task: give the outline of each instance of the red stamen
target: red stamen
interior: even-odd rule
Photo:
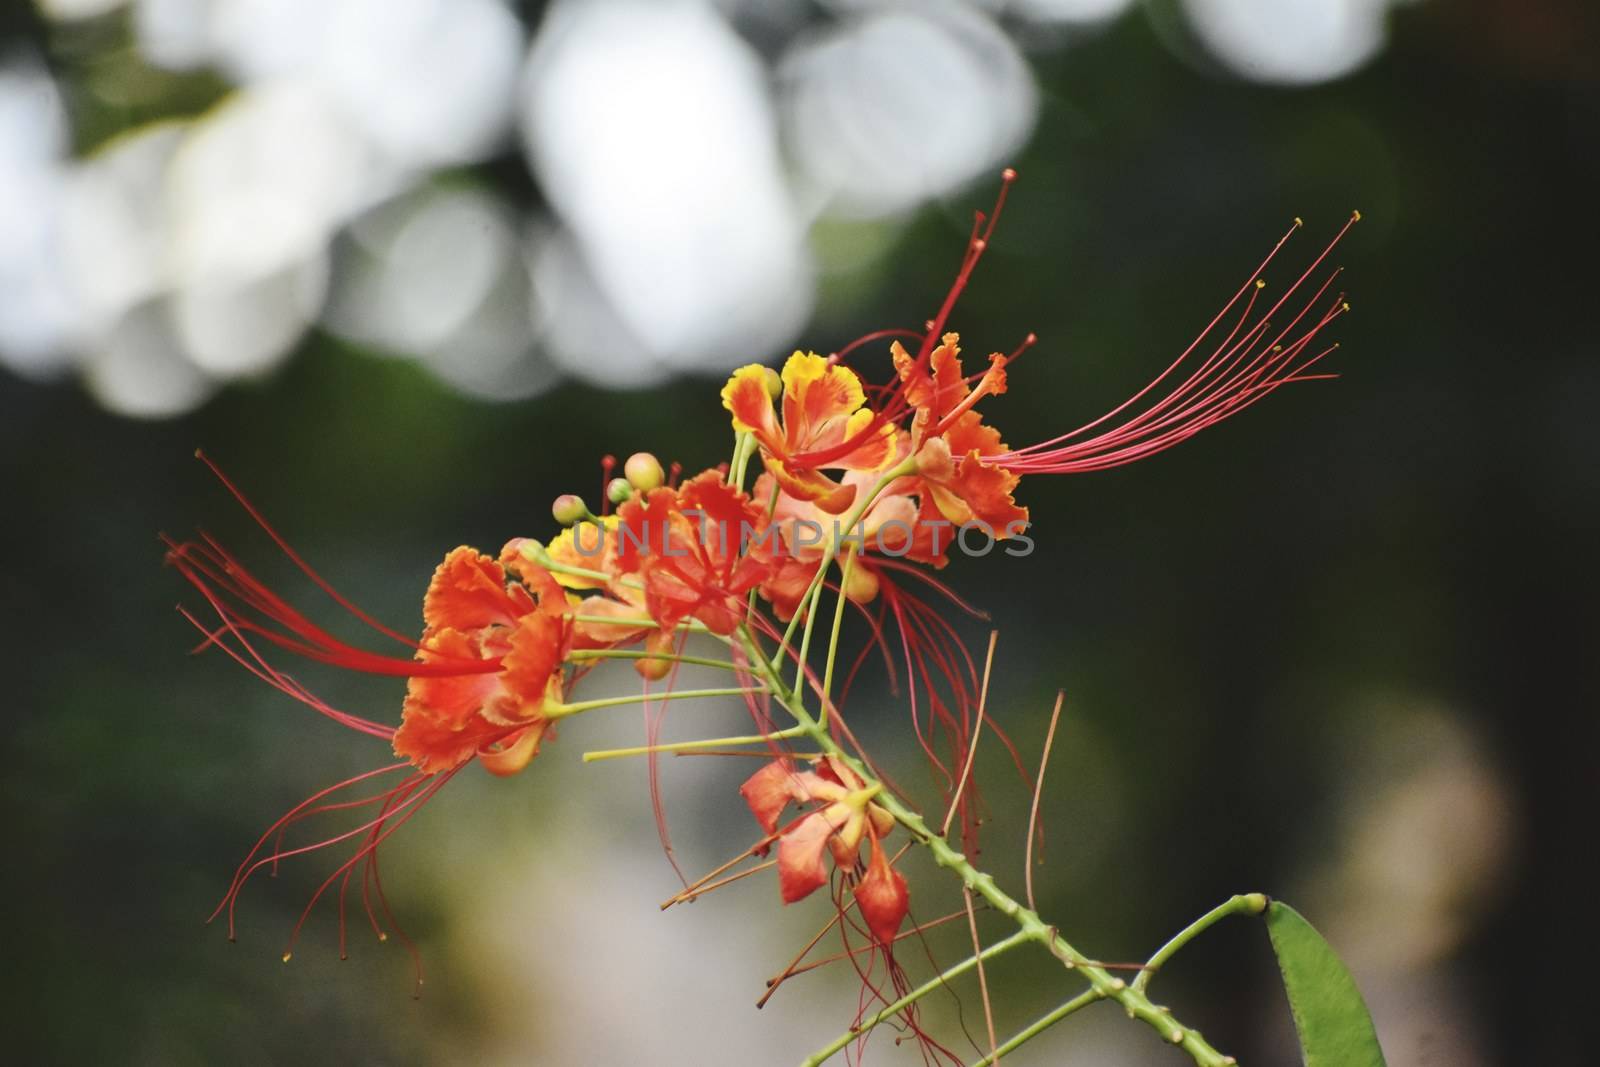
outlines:
[[[1017,176],[1013,169],[1007,168],[1002,174],[1002,184],[993,207],[988,215],[977,211],[962,263],[946,296],[934,318],[928,321],[913,366],[918,374],[925,369],[956,303],[987,248],[1004,206],[1010,186]],[[879,432],[885,423],[899,422],[910,410],[903,382],[895,382],[889,388],[884,403],[861,431],[828,448],[796,453],[786,458],[785,464],[796,471],[822,467],[846,456]]]
[[[1273,333],[1270,321],[1303,287],[1360,216],[1354,213],[1333,239],[1270,308],[1254,320],[1256,299],[1264,283],[1258,277],[1301,224],[1297,219],[1256,270],[1196,338],[1166,369],[1133,396],[1097,419],[1055,438],[995,457],[992,461],[1018,473],[1075,473],[1119,466],[1162,451],[1245,409],[1282,385],[1329,376],[1303,373],[1333,349],[1327,349],[1306,360],[1301,359],[1320,331],[1349,309],[1339,296],[1294,339],[1289,339],[1322,300],[1341,271],[1335,269],[1299,307],[1285,326]],[[1129,419],[1091,437],[1083,437],[1141,402],[1179,369],[1242,299],[1244,306],[1235,323],[1213,350],[1179,385]]]

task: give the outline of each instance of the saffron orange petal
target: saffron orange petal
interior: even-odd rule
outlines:
[[[905,877],[887,862],[881,844],[875,843],[867,872],[854,888],[853,893],[859,909],[873,935],[880,944],[887,945],[892,944],[909,909],[909,893]]]
[[[827,882],[827,872],[823,857],[834,828],[822,813],[818,812],[807,816],[779,839],[778,864],[781,896],[784,903],[792,903],[803,898]]]
[[[534,603],[525,590],[514,587],[507,589],[504,567],[489,557],[467,546],[460,546],[450,551],[436,569],[424,598],[424,620],[429,627],[469,631],[497,624],[512,625],[519,616],[534,608]]]
[[[796,779],[794,765],[789,760],[775,759],[751,775],[739,788],[739,792],[764,831],[769,834],[775,832],[779,818],[787,804],[805,797]]]

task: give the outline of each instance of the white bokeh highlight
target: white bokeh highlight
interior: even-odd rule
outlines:
[[[75,318],[61,254],[62,186],[67,130],[59,93],[43,65],[29,56],[0,57],[0,188],[6,192],[0,196],[0,365],[29,378],[49,380],[70,367],[66,339]]]
[[[907,211],[1000,167],[1019,148],[1033,125],[1037,102],[1031,74],[1015,45],[983,14],[957,7],[879,11],[847,22],[795,46],[780,64],[779,76],[790,152],[811,188],[812,197],[834,212],[868,217]]]
[[[1385,18],[1393,0],[1182,0],[1183,8],[1196,35],[1207,50],[1239,75],[1258,81],[1294,85],[1319,83],[1348,74],[1372,58],[1385,42]]]
[[[117,77],[139,76],[138,61],[170,73],[213,72],[235,88],[203,114],[128,130],[74,159],[61,96],[42,62],[0,55],[0,366],[34,381],[80,373],[109,409],[145,418],[188,411],[231,381],[271,375],[318,325],[378,352],[412,360],[465,396],[493,400],[525,399],[569,377],[606,388],[646,388],[676,373],[716,373],[790,349],[817,301],[819,272],[827,272],[830,312],[847,312],[857,273],[862,293],[916,210],[959,195],[1015,160],[1034,127],[1040,100],[1025,53],[1067,48],[1130,9],[1132,0],[823,0],[672,0],[559,0],[528,27],[508,0],[35,0],[68,50],[96,47],[126,24],[138,56],[120,58]],[[1358,68],[1382,47],[1389,0],[1179,0],[1178,9],[1205,50],[1242,77],[1289,86],[1326,81]],[[465,169],[522,150],[543,203],[513,203],[467,178]],[[116,105],[117,82],[96,81],[94,98]]]
[[[794,335],[810,310],[813,286],[802,226],[780,169],[776,127],[760,59],[713,10],[699,5],[601,1],[563,4],[552,10],[529,58],[522,127],[529,157],[544,192],[574,235],[601,291],[630,331],[651,354],[679,368],[725,369],[772,350]]]

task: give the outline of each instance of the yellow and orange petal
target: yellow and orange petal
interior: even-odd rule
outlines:
[[[721,392],[723,406],[730,412],[735,431],[752,433],[763,447],[772,451],[783,451],[783,435],[778,425],[772,398],[768,390],[768,370],[763,364],[749,364],[734,371]]]
[[[540,719],[477,751],[478,759],[485,769],[496,776],[507,777],[520,773],[538,753],[543,739],[553,729],[550,720]]]
[[[966,383],[959,355],[959,335],[951,331],[942,336],[940,345],[931,352],[926,368],[918,368],[915,360],[898,341],[891,346],[891,357],[904,388],[906,401],[917,410],[915,424],[920,436],[935,430],[939,423],[962,407],[969,407],[984,396],[1003,394],[1007,388],[1004,356],[998,352],[990,355],[990,366],[974,388]]]
[[[597,571],[610,575],[614,573],[616,562],[616,515],[602,517],[600,523],[580,522],[562,531],[549,542],[546,550],[551,560],[567,567]],[[567,589],[582,590],[607,587],[608,580],[560,572],[553,575],[558,583]]]
[[[813,353],[794,352],[782,370],[782,417],[780,425],[769,389],[766,368],[756,363],[735,371],[721,393],[736,430],[751,432],[761,448],[763,463],[793,497],[815,502],[832,515],[846,510],[855,498],[855,490],[823,474],[803,460],[804,455],[838,448],[856,442],[843,453],[819,463],[815,467],[870,471],[882,470],[895,458],[896,428],[885,421],[874,427],[877,416],[865,406],[865,393],[856,372]]]
[[[925,442],[917,453],[918,470],[927,498],[924,503],[931,502],[944,517],[956,526],[975,521],[985,524],[997,538],[1004,537],[1008,526],[1014,523],[1027,523],[1027,509],[1015,504],[1013,493],[1020,480],[1018,475],[1002,467],[985,463],[976,447],[965,454],[955,455],[944,437],[934,437]]]
[[[857,489],[853,486],[844,484],[814,469],[797,472],[791,471],[781,458],[764,454],[763,459],[767,469],[779,483],[784,491],[795,498],[815,503],[820,509],[831,515],[843,514],[855,500]]]

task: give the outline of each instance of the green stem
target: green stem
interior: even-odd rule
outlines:
[[[1096,995],[1119,1002],[1127,1013],[1155,1030],[1163,1039],[1184,1049],[1199,1067],[1225,1067],[1236,1062],[1207,1043],[1198,1031],[1179,1023],[1168,1010],[1151,1002],[1141,989],[1133,988],[1110,971],[1083,956],[1033,911],[999,888],[992,876],[974,867],[967,858],[928,827],[921,817],[886,789],[874,801],[890,813],[917,842],[927,847],[935,862],[958,876],[968,890],[984,898],[994,909],[1009,918],[1020,928],[1014,938],[1037,942],[1059,959],[1066,968],[1083,975]],[[844,751],[826,730],[802,708],[795,708],[788,693],[770,669],[764,671],[774,697],[789,708],[806,735],[823,751],[843,761],[869,786],[881,784],[864,764]],[[816,1065],[846,1045],[855,1034],[850,1032],[804,1063]],[[761,648],[747,629],[741,634],[753,663],[767,667]],[[976,966],[976,957],[969,957],[969,965]],[[906,1003],[914,1002],[917,990]]]
[[[973,1063],[970,1067],[987,1067],[1071,1014],[1104,998],[1099,991],[1091,988],[1043,1016],[1000,1045],[994,1052]]]
[[[542,713],[545,718],[559,719],[597,709],[638,703],[649,700],[678,700],[766,693],[765,687],[731,687],[691,690],[671,691],[658,694],[637,694],[564,704],[547,702]]]
[[[755,450],[754,435],[748,432],[737,432],[733,454],[730,464],[727,481],[736,489],[742,490],[750,458]]]
[[[728,661],[707,657],[677,654],[660,653],[636,649],[579,649],[569,653],[567,658],[572,661],[618,659],[648,659],[711,667],[729,671],[739,671],[738,666]]]
[[[799,727],[792,727],[784,730],[771,733],[720,738],[702,739],[680,742],[585,752],[582,757],[584,762],[591,762],[659,753],[670,753],[720,748],[728,746],[762,744],[778,741],[794,739],[805,735],[805,731]]]
[[[1269,900],[1263,893],[1236,895],[1196,920],[1166,943],[1148,962],[1132,984],[1132,989],[1141,992],[1146,989],[1159,968],[1196,936],[1220,920],[1235,914],[1260,915],[1266,908]]]
[[[875,1015],[865,1020],[858,1026],[847,1031],[803,1061],[801,1067],[817,1067],[866,1032],[888,1020],[926,995],[946,986],[949,982],[977,966],[979,962],[1001,954],[1032,940],[1023,930],[1018,932],[985,948],[979,953],[969,956],[882,1009]]]
[[[792,699],[797,707],[804,707],[804,689],[809,650],[817,612],[825,585],[821,582],[817,582],[808,590],[807,599],[803,600],[799,609],[806,619],[796,660],[795,680],[791,690]],[[826,707],[822,711],[822,717],[826,718]]]
[[[847,599],[847,592],[857,558],[857,549],[852,545],[841,568],[841,576],[825,665],[822,687],[819,724],[823,729],[827,729],[830,710],[831,691],[838,648]]]

